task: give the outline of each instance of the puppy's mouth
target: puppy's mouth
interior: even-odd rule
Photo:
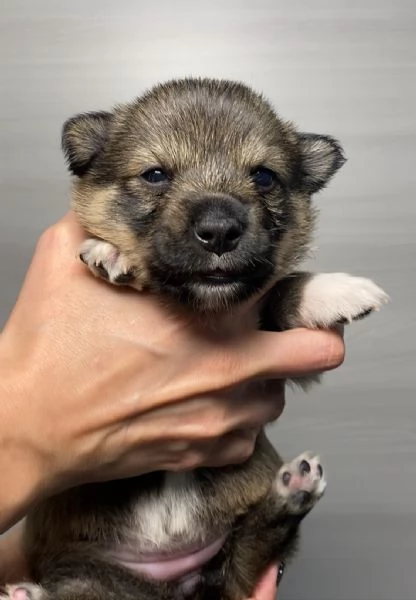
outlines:
[[[191,305],[196,310],[206,312],[218,312],[227,311],[233,306],[241,303],[262,289],[273,275],[273,267],[271,261],[258,261],[254,263],[252,259],[248,265],[241,264],[209,265],[211,266],[196,265],[191,269],[183,271],[163,262],[152,267],[152,274],[155,287],[158,292],[170,296],[185,305]]]
[[[226,270],[217,268],[209,271],[202,271],[182,276],[182,283],[191,283],[212,285],[219,286],[235,283],[242,283],[250,279],[250,274],[237,271]],[[175,274],[172,280],[180,279],[182,275]]]

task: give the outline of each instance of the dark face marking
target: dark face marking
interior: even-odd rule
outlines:
[[[71,169],[80,179],[75,209],[88,227],[93,202],[101,202],[102,227],[96,218],[90,228],[91,233],[104,238],[146,266],[150,279],[145,284],[197,309],[218,311],[243,301],[262,288],[271,280],[285,275],[303,256],[313,229],[313,213],[309,199],[310,194],[325,184],[343,160],[339,145],[329,137],[298,134],[292,126],[280,120],[266,101],[244,85],[226,81],[189,79],[158,86],[131,104],[117,108],[113,113],[95,113],[73,118],[64,126],[63,145]],[[131,232],[128,243],[119,232],[121,226]],[[105,188],[112,188],[111,200],[105,201]]]

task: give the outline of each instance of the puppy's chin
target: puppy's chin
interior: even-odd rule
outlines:
[[[263,289],[266,285],[269,278],[264,277],[248,279],[227,278],[214,276],[204,278],[200,277],[179,282],[174,280],[166,281],[158,286],[160,292],[183,305],[190,307],[194,310],[202,313],[221,313],[230,312],[233,307],[242,303]]]

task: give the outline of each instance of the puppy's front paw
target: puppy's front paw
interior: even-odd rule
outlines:
[[[297,317],[300,326],[315,328],[328,328],[338,323],[348,323],[360,319],[377,310],[388,301],[388,296],[383,290],[370,280],[366,278],[353,276],[343,273],[321,273],[313,276],[306,282],[303,289]]]
[[[314,456],[308,453],[303,453],[291,462],[283,465],[279,471],[276,482],[276,488],[280,498],[284,500],[285,505],[290,513],[296,515],[300,515],[305,514],[310,511],[322,496],[327,485],[322,465],[318,456]]]
[[[46,595],[42,587],[38,585],[26,582],[18,584],[12,585],[7,585],[5,589],[5,593],[0,593],[0,600],[37,600],[46,599]]]
[[[109,243],[98,239],[91,238],[84,241],[79,251],[79,257],[89,268],[95,276],[118,285],[128,285],[133,283],[135,278],[134,271],[125,256],[122,255],[116,247]]]

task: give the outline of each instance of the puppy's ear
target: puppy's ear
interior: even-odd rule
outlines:
[[[304,133],[299,133],[300,152],[301,164],[301,185],[304,190],[312,194],[318,191],[326,185],[330,179],[343,165],[346,161],[342,148],[335,138],[328,136]]]
[[[90,168],[93,161],[102,150],[108,137],[109,128],[113,117],[112,113],[104,112],[92,112],[77,115],[67,120],[63,126],[62,135],[62,148],[66,158],[69,168],[75,176],[82,177]]]

